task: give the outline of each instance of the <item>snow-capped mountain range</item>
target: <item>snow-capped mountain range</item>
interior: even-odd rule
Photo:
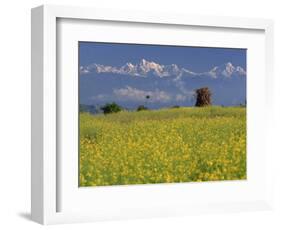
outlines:
[[[243,68],[239,66],[235,66],[230,62],[228,62],[219,66],[215,66],[208,71],[199,73],[194,72],[185,68],[182,68],[175,64],[165,65],[160,64],[153,61],[149,61],[142,59],[139,63],[135,64],[129,62],[124,65],[120,67],[111,66],[107,65],[93,63],[93,64],[86,66],[80,66],[80,75],[84,75],[92,73],[106,73],[115,74],[128,75],[136,77],[147,77],[151,75],[151,74],[160,78],[171,77],[182,77],[187,76],[191,77],[202,76],[208,76],[213,79],[220,78],[230,78],[234,76],[246,77],[246,72]]]
[[[149,103],[149,107],[154,108],[158,108],[176,105],[185,106],[190,106],[194,105],[194,94],[195,90],[201,87],[209,87],[212,93],[212,98],[213,104],[226,106],[244,104],[246,99],[246,72],[241,66],[236,66],[229,62],[211,68],[204,72],[195,72],[186,68],[181,67],[175,64],[165,65],[143,59],[138,63],[134,64],[129,62],[124,65],[119,67],[100,64],[95,63],[90,65],[80,67],[80,104],[101,105],[105,103],[113,101],[127,108],[135,108],[146,101],[146,95],[150,95]]]

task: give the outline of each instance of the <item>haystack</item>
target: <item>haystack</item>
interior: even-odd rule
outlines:
[[[196,90],[196,102],[195,106],[200,107],[206,106],[210,106],[211,104],[211,96],[212,94],[209,88],[207,87],[203,87],[205,88],[200,88]]]

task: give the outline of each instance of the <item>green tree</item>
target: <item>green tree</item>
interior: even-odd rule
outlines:
[[[145,97],[146,101],[145,100],[145,104],[146,106],[150,98],[150,95],[146,95]]]
[[[122,107],[117,104],[114,102],[110,103],[105,104],[102,108],[101,106],[101,110],[105,113],[104,114],[116,113],[122,111]]]
[[[149,110],[148,109],[147,107],[143,105],[139,105],[137,109],[137,111]]]

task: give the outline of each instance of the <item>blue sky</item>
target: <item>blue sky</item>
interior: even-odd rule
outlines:
[[[177,46],[144,45],[138,44],[129,44],[107,43],[85,42],[79,42],[79,51],[80,65],[87,65],[94,63],[116,66],[121,66],[128,62],[137,63],[143,58],[147,60],[167,65],[168,64],[177,64],[178,66],[187,68],[195,72],[204,72],[215,66],[228,62],[230,62],[236,66],[241,66],[246,70],[246,49],[220,48],[197,47]]]
[[[79,42],[79,61],[80,75],[79,80],[80,104],[96,105],[100,106],[106,103],[115,102],[126,108],[134,109],[141,104],[147,104],[148,107],[154,109],[176,105],[185,106],[194,106],[194,93],[197,88],[204,87],[209,87],[213,94],[212,99],[214,105],[232,106],[245,103],[246,97],[246,49],[221,48],[199,47],[174,46],[152,45],[109,43]],[[145,95],[150,95],[150,99],[146,102]],[[177,64],[176,68],[170,64]],[[132,63],[132,65],[126,65],[126,63]],[[187,72],[186,70],[192,71],[193,73]],[[145,62],[141,61],[143,59],[147,60]]]

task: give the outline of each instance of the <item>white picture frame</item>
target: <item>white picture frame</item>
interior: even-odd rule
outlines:
[[[133,12],[62,6],[45,5],[32,9],[32,166],[31,211],[33,220],[42,224],[51,224],[116,219],[180,215],[211,212],[242,211],[249,210],[263,210],[272,208],[272,185],[271,164],[272,154],[267,141],[270,137],[272,127],[271,120],[273,108],[273,94],[272,90],[273,80],[273,24],[272,20],[206,16],[197,16],[151,13],[147,12]],[[264,72],[261,76],[260,83],[265,82],[263,90],[259,96],[264,102],[260,109],[265,110],[258,120],[253,119],[251,126],[263,119],[262,137],[266,138],[265,143],[258,143],[261,150],[263,165],[262,172],[264,176],[261,183],[250,188],[248,195],[260,186],[265,188],[253,201],[247,198],[243,199],[238,196],[230,202],[223,198],[214,201],[207,199],[200,203],[196,201],[192,204],[184,201],[182,205],[171,201],[169,205],[160,205],[155,203],[153,207],[146,203],[142,206],[132,203],[123,208],[113,203],[111,207],[107,205],[103,211],[101,203],[99,209],[94,209],[79,207],[78,211],[69,211],[77,206],[78,201],[68,204],[68,210],[60,209],[60,200],[67,196],[67,189],[62,193],[58,192],[61,185],[59,157],[57,156],[58,146],[58,114],[59,109],[58,96],[60,89],[57,84],[58,66],[58,24],[61,19],[99,21],[110,24],[114,22],[148,24],[155,27],[160,26],[175,27],[179,26],[183,29],[186,26],[205,28],[218,28],[224,30],[233,30],[237,29],[245,31],[259,31],[263,32],[264,50],[261,60]],[[161,192],[161,196],[182,194],[181,189],[188,189],[182,185],[170,186],[165,185],[144,188],[139,186],[117,188],[112,190],[99,190],[104,193],[109,197],[114,197],[119,193],[133,192],[137,195],[154,192],[156,187]],[[211,184],[204,183],[194,191],[212,191]],[[226,184],[222,186],[243,187],[243,184]],[[73,197],[69,196],[66,200],[70,202]],[[188,188],[195,185],[191,183]],[[253,142],[257,141],[252,137]]]

